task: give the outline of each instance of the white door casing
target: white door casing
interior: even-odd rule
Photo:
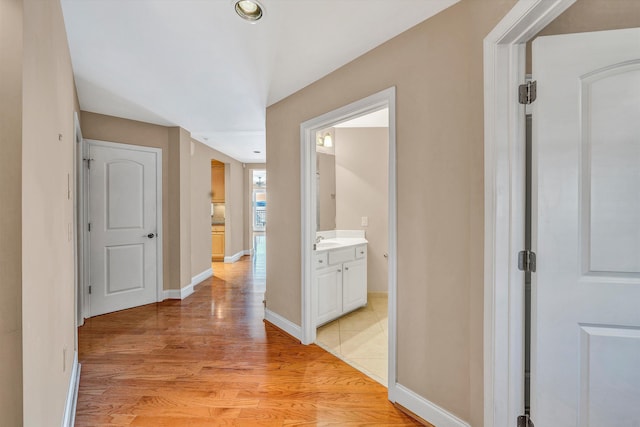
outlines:
[[[532,417],[537,427],[640,426],[640,285],[640,28],[599,32],[541,37],[533,42],[533,76],[538,86],[538,98],[533,105],[532,246],[537,255],[537,272],[532,275]]]
[[[316,278],[316,271],[312,261],[314,257],[313,244],[316,234],[316,175],[315,132],[341,122],[385,108],[389,110],[389,145],[388,172],[389,176],[388,197],[388,295],[389,313],[388,318],[389,326],[388,396],[390,400],[395,402],[399,393],[396,381],[396,298],[397,276],[397,207],[396,166],[395,87],[391,87],[360,100],[304,122],[300,124],[301,156],[301,255],[302,309],[301,340],[302,344],[310,344],[316,341],[317,305],[314,300],[318,293],[315,288]],[[412,406],[406,403],[406,407]]]
[[[88,189],[89,253],[90,264],[89,283],[91,287],[90,302],[90,315],[93,316],[155,302],[160,299],[161,279],[161,240],[159,234],[161,227],[161,151],[158,149],[97,141],[88,141],[88,154],[90,161]]]
[[[513,427],[516,417],[524,412],[524,274],[517,269],[517,253],[524,248],[524,229],[525,203],[523,190],[525,181],[525,124],[524,107],[518,104],[518,85],[525,82],[526,43],[577,0],[519,0],[484,40],[483,58],[484,68],[484,167],[485,172],[484,211],[484,334],[483,347],[484,369],[484,425],[488,427]]]

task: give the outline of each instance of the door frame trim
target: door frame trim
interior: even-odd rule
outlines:
[[[389,338],[388,393],[390,401],[395,401],[397,396],[396,353],[396,342],[397,330],[396,326],[397,256],[397,207],[396,136],[396,90],[394,86],[304,122],[300,124],[301,160],[301,254],[302,311],[301,316],[302,344],[310,344],[316,341],[315,319],[317,314],[313,307],[315,270],[313,266],[313,245],[316,233],[316,171],[315,132],[343,121],[385,108],[389,108],[388,177],[388,306]]]
[[[524,248],[525,189],[525,107],[518,104],[517,89],[525,80],[526,43],[577,0],[519,0],[484,40],[484,111],[485,141],[484,164],[485,168],[484,211],[485,217],[484,236],[484,426],[510,427],[524,411],[524,273],[517,269],[517,253]]]
[[[87,158],[88,150],[90,145],[131,150],[132,148],[141,151],[156,153],[156,203],[157,239],[157,261],[156,302],[164,301],[163,282],[163,225],[162,206],[163,202],[162,193],[162,149],[160,148],[142,146],[91,139],[82,139],[81,146],[82,158]],[[82,168],[82,188],[79,194],[80,198],[81,212],[80,226],[83,231],[82,242],[82,253],[85,270],[83,285],[86,297],[83,301],[83,306],[82,311],[87,318],[91,317],[90,304],[88,291],[90,272],[90,248],[89,233],[84,232],[88,227],[89,218],[88,205],[89,196],[88,169],[83,163]],[[84,159],[79,160],[84,163]]]
[[[75,256],[75,273],[76,277],[75,302],[76,327],[82,326],[88,315],[87,309],[88,305],[84,291],[85,285],[88,281],[87,270],[87,257],[85,253],[87,249],[86,225],[83,221],[85,220],[87,209],[85,204],[88,199],[84,196],[86,184],[86,171],[84,166],[85,150],[84,140],[82,136],[78,113],[74,111],[74,222],[76,229],[76,236],[74,244]]]

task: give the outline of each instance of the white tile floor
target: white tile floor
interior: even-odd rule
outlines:
[[[367,306],[357,310],[318,328],[316,343],[320,346],[384,385],[387,386],[388,344],[388,305],[387,294],[369,293]]]

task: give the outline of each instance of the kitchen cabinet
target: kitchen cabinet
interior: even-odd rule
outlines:
[[[212,163],[211,170],[211,180],[212,202],[217,203],[225,203],[225,168],[224,163]]]
[[[316,325],[319,326],[367,304],[367,268],[366,245],[356,247],[342,248],[319,252],[315,254],[317,308]]]
[[[224,261],[225,236],[225,225],[212,225],[212,261]]]

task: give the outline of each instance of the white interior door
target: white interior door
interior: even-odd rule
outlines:
[[[89,176],[90,267],[90,311],[92,316],[147,304],[157,301],[158,277],[158,214],[157,209],[159,197],[158,172],[160,165],[158,150],[141,147],[89,142],[90,169]]]
[[[533,274],[532,293],[532,418],[536,427],[595,426],[627,427],[640,425],[640,29],[623,30],[541,37],[533,43],[533,76],[537,83],[538,97],[533,106],[533,248],[537,255],[537,273]]]

